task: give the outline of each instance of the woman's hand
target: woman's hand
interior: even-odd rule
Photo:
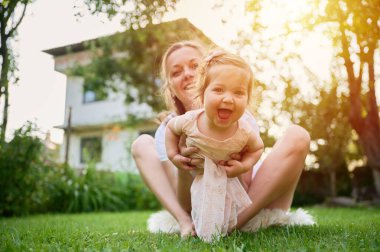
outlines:
[[[191,156],[199,151],[199,149],[195,147],[187,147],[186,144],[186,138],[183,134],[180,138],[179,144],[178,149],[179,147],[179,154],[175,155],[172,160],[171,160],[176,167],[180,169],[187,170],[195,170],[197,166],[201,164],[203,160],[198,158],[190,158]]]
[[[227,176],[227,177],[231,178],[236,177],[246,172],[253,167],[247,167],[245,163],[242,162],[242,160],[247,151],[247,146],[245,146],[240,153],[234,153],[230,155],[231,160],[225,161],[219,161],[218,164],[225,169]]]
[[[249,147],[245,146],[240,153],[234,153],[230,155],[230,158],[233,160],[241,161],[242,158],[246,152],[248,148]]]
[[[191,158],[186,157],[179,154],[177,154],[171,159],[170,159],[173,164],[179,169],[186,170],[193,170],[196,168],[190,163],[192,162]]]
[[[230,160],[226,161],[219,161],[218,164],[226,171],[227,177],[231,178],[236,177],[246,172],[247,171],[247,167],[245,167],[243,163],[239,161],[235,160]]]

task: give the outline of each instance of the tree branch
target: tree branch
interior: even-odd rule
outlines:
[[[7,5],[9,6],[4,7],[4,13],[2,14],[4,14],[3,18],[4,16],[4,20],[5,28],[7,24],[9,20],[9,19],[12,15],[13,14],[16,7],[18,3],[18,1],[9,1],[11,2]]]
[[[11,37],[15,31],[16,31],[18,27],[21,23],[25,15],[27,6],[28,4],[28,2],[25,2],[23,11],[20,18],[15,26],[10,30],[6,36],[9,37]]]
[[[362,106],[360,97],[361,95],[361,87],[362,77],[358,78],[355,78],[354,70],[353,67],[353,63],[350,58],[349,43],[346,34],[345,24],[345,20],[341,19],[342,12],[339,6],[338,9],[338,13],[340,18],[339,25],[339,29],[341,34],[342,54],[344,60],[344,64],[347,72],[348,77],[349,89],[350,90],[349,95],[350,102],[351,108],[349,112],[349,118],[352,126],[358,133],[360,135],[363,129],[364,124],[364,120],[361,114]]]
[[[372,43],[369,45],[368,58],[368,73],[369,79],[368,84],[369,90],[367,94],[368,108],[368,113],[367,117],[369,117],[372,124],[377,125],[377,128],[379,128],[379,113],[376,99],[375,86],[375,80],[374,59],[375,56],[374,53],[376,47],[376,43]]]

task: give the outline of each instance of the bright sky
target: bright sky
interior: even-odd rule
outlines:
[[[88,15],[78,20],[74,15],[75,11],[73,7],[76,0],[36,0],[34,4],[29,7],[28,13],[19,29],[19,40],[15,43],[14,47],[19,56],[17,60],[19,68],[19,75],[20,79],[17,85],[12,85],[10,89],[10,103],[8,133],[21,126],[28,120],[36,122],[42,132],[52,131],[53,142],[61,142],[63,133],[57,129],[53,129],[54,126],[62,125],[64,120],[66,79],[64,75],[54,71],[54,62],[51,56],[42,52],[43,50],[79,42],[107,34],[111,34],[121,29],[117,22],[110,22],[103,18],[104,23],[97,17]],[[217,14],[208,2],[203,0],[183,0],[177,8],[176,13],[167,15],[166,20],[183,17],[187,18],[197,27],[221,46],[228,47],[228,41],[235,36],[237,28],[241,28],[244,23],[242,19],[244,11],[244,5],[241,0],[238,7],[225,8],[228,12]],[[309,57],[310,62],[324,60],[327,56],[326,52],[320,52]],[[236,17],[226,24],[220,23],[220,17]],[[316,52],[309,44],[305,46],[303,50]],[[231,1],[225,1],[227,5]]]

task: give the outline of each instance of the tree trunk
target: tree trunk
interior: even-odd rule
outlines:
[[[359,135],[359,139],[362,146],[363,146],[364,152],[367,158],[368,165],[373,171],[373,176],[375,188],[376,188],[377,196],[380,197],[380,142],[380,137],[379,133],[374,133],[372,132],[376,130],[371,130],[368,126],[369,129],[362,132],[362,135]]]
[[[353,128],[359,135],[359,141],[367,158],[369,167],[374,170],[380,171],[380,128],[379,121],[380,121],[378,108],[376,99],[375,86],[374,61],[374,52],[376,48],[376,41],[368,45],[369,49],[367,54],[361,54],[360,61],[360,67],[358,76],[355,76],[353,63],[350,58],[349,45],[343,25],[339,26],[341,31],[342,55],[345,62],[345,66],[348,78],[350,107],[349,114],[350,123]],[[367,102],[366,105],[362,104],[362,86],[363,68],[364,64],[368,64],[368,91],[365,98]],[[380,196],[380,183],[375,183],[378,196]]]
[[[329,173],[330,177],[330,190],[331,198],[335,198],[337,196],[336,187],[336,174],[335,170],[331,170]]]
[[[380,195],[380,171],[378,170],[373,170],[373,175],[374,183],[376,191],[378,198]]]
[[[3,41],[3,40],[5,36],[3,36],[3,32],[1,32],[1,53],[2,59],[0,79],[0,99],[3,95],[4,96],[3,117],[0,134],[0,143],[3,143],[5,139],[5,134],[7,125],[8,117],[8,105],[9,107],[8,101],[9,97],[8,96],[9,93],[8,88],[9,83],[8,79],[9,63],[9,59],[8,50],[6,46],[6,41]]]
[[[0,143],[3,143],[5,140],[5,135],[7,126],[8,118],[9,97],[8,83],[6,83],[6,85],[4,87],[4,101],[3,114],[3,118],[1,128]]]

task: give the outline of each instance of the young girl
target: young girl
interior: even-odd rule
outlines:
[[[248,64],[241,58],[236,55],[223,51],[214,51],[206,57],[199,69],[196,91],[203,107],[202,109],[190,111],[183,115],[175,117],[168,123],[166,131],[166,145],[167,155],[174,165],[178,165],[182,157],[178,149],[179,140],[181,135],[186,135],[186,145],[196,147],[200,150],[190,158],[202,158],[204,161],[193,174],[195,178],[191,186],[191,203],[192,209],[191,213],[197,235],[206,241],[211,241],[213,236],[225,234],[237,224],[237,215],[250,206],[251,201],[241,182],[251,180],[243,178],[243,174],[250,170],[259,159],[263,151],[263,143],[257,132],[242,118],[252,98],[253,74]],[[230,160],[230,154],[239,153],[245,150],[241,160]]]

